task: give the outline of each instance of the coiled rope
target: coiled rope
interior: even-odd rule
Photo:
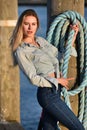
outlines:
[[[67,11],[59,15],[54,19],[49,28],[47,35],[47,39],[48,41],[59,49],[60,47],[60,52],[61,50],[64,54],[64,61],[61,68],[62,73],[65,78],[67,77],[68,66],[69,62],[72,44],[72,40],[75,32],[70,28],[70,24],[77,24],[78,21],[79,25],[79,34],[77,36],[77,41],[79,49],[77,50],[80,50],[76,53],[78,54],[80,58],[79,59],[79,63],[80,73],[79,71],[80,78],[80,82],[78,87],[72,90],[67,91],[63,86],[62,93],[63,95],[66,103],[71,109],[69,97],[70,95],[74,95],[79,94],[80,101],[79,104],[79,112],[78,117],[79,119],[82,123],[85,128],[87,128],[87,24],[84,18],[78,13],[74,11]],[[67,40],[67,46],[65,46],[66,42],[66,36],[68,37]],[[69,30],[68,33],[67,35],[67,30]]]

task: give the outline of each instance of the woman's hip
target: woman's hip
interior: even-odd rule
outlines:
[[[54,85],[52,88],[43,87],[45,88],[43,88],[39,87],[37,93],[37,97],[39,104],[43,107],[45,107],[51,103],[58,101],[59,97],[60,99],[60,95],[61,91],[59,87],[57,91]]]

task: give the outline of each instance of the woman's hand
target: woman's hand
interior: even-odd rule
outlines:
[[[68,85],[70,80],[74,80],[74,78],[66,78],[60,77],[62,78],[58,78],[58,83],[65,87],[68,91],[69,90],[69,86]]]
[[[71,29],[73,29],[75,32],[75,34],[76,36],[79,30],[79,25],[77,24],[73,24],[75,25],[70,25]]]
[[[78,22],[77,24],[71,25],[70,24],[71,29],[73,29],[75,33],[74,34],[73,41],[72,42],[72,46],[73,46],[76,39],[77,33],[78,35],[79,27]]]

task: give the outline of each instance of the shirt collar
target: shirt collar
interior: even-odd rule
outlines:
[[[41,38],[37,36],[35,36],[36,40],[36,42],[38,42],[41,48],[42,47],[45,45],[41,42]],[[21,47],[25,48],[23,47],[28,46],[29,46],[29,47],[34,45],[27,43],[23,42],[21,45]]]

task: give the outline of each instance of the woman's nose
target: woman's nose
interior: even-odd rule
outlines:
[[[28,29],[31,29],[31,25],[30,26],[29,24]]]

